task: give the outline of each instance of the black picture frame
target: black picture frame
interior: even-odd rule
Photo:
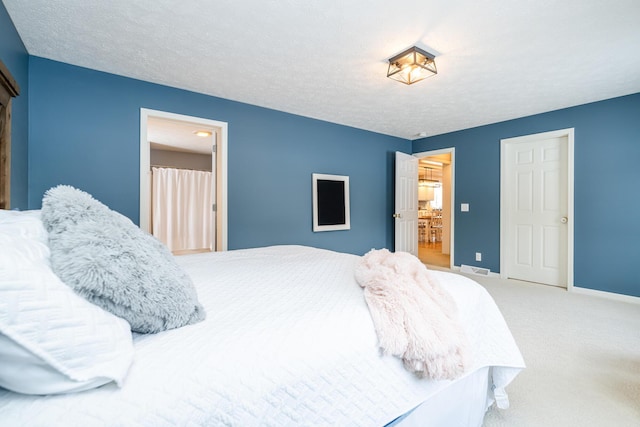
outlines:
[[[316,232],[342,230],[346,230],[350,229],[349,177],[340,175],[319,174],[315,173],[312,176],[313,210],[313,231]]]

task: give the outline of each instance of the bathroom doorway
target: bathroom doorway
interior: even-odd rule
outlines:
[[[223,251],[227,249],[227,123],[143,108],[141,112],[140,163],[140,228],[154,235],[153,211],[154,169],[162,179],[164,171],[179,174],[177,182],[190,178],[196,185],[189,188],[204,188],[204,183],[208,183],[208,188],[196,193],[210,196],[206,202],[204,197],[196,195],[188,205],[203,211],[207,210],[210,215],[202,217],[207,227],[192,227],[193,224],[186,224],[187,229],[171,234],[171,240],[176,242],[176,254],[204,250]],[[173,208],[167,218],[185,217],[181,211],[176,214]],[[176,202],[172,199],[170,204],[180,210],[184,207],[182,202]],[[209,178],[199,176],[208,174]],[[204,136],[198,135],[203,130]]]

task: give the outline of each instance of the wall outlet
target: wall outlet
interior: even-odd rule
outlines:
[[[461,206],[461,212],[468,212],[469,210],[469,204],[467,203],[462,203]]]
[[[475,260],[478,261],[482,261],[482,254],[480,252],[476,252],[475,255]]]

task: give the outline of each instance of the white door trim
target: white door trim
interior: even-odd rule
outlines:
[[[435,150],[416,153],[411,154],[419,158],[443,154],[451,154],[451,185],[450,210],[451,214],[450,223],[450,264],[449,268],[454,269],[455,237],[455,171],[455,147],[453,147]]]
[[[507,145],[516,143],[529,142],[535,140],[567,137],[567,215],[568,219],[567,228],[567,290],[572,290],[574,277],[574,168],[574,128],[568,128],[559,130],[504,139],[501,140],[500,165],[500,277],[506,279],[509,274],[508,270],[507,253],[508,243],[511,239],[508,226],[506,193],[507,195],[507,183],[505,178],[507,173],[506,154]]]
[[[151,215],[150,207],[151,191],[150,150],[150,144],[147,138],[147,123],[149,117],[154,117],[189,122],[213,127],[219,129],[219,137],[217,143],[216,157],[217,161],[216,174],[216,203],[217,207],[216,218],[216,246],[219,250],[226,251],[228,247],[227,220],[228,203],[227,190],[227,167],[228,123],[219,121],[155,110],[140,108],[140,215],[139,220],[141,229],[147,232],[151,231],[150,219]]]

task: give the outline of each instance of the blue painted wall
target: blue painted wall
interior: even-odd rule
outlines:
[[[423,139],[412,142],[414,153],[455,146],[456,165],[455,224],[455,264],[481,265],[499,272],[500,230],[500,139],[575,127],[574,224],[574,285],[581,287],[636,296],[640,296],[640,275],[637,270],[640,256],[640,93],[631,95]],[[459,212],[460,203],[470,203],[470,213]],[[483,262],[475,262],[475,252],[483,252]]]
[[[410,141],[231,101],[100,72],[31,56],[30,73],[29,207],[39,208],[44,190],[61,183],[77,186],[138,223],[139,213],[139,137],[140,107],[223,121],[229,124],[228,158],[229,249],[279,244],[302,244],[360,254],[374,247],[392,247],[393,243],[393,197],[392,154],[396,151],[411,152]],[[351,230],[312,233],[311,175],[315,172],[350,176]]]
[[[27,51],[8,14],[4,5],[0,1],[0,58],[20,87],[20,95],[12,100],[12,117],[11,128],[12,136],[11,159],[11,208],[27,209],[28,179],[28,102],[29,97],[28,80],[29,57]]]
[[[637,188],[640,183],[640,94],[618,98],[414,141],[412,147],[408,141],[244,104],[81,68],[29,56],[5,9],[0,2],[0,57],[19,83],[22,94],[13,101],[12,138],[12,208],[39,208],[43,191],[62,182],[78,186],[138,222],[139,109],[143,107],[229,122],[229,248],[238,248],[285,243],[305,244],[361,254],[373,247],[393,247],[393,151],[418,152],[456,146],[455,264],[481,265],[499,272],[499,161],[500,139],[571,127],[575,127],[575,286],[640,296],[640,284],[635,266],[640,258],[640,221],[636,220],[640,205]],[[311,233],[311,205],[310,184],[312,172],[343,174],[351,176],[352,230],[323,233]],[[472,205],[469,213],[458,212],[462,202]],[[474,262],[474,252],[483,252],[483,263]]]

